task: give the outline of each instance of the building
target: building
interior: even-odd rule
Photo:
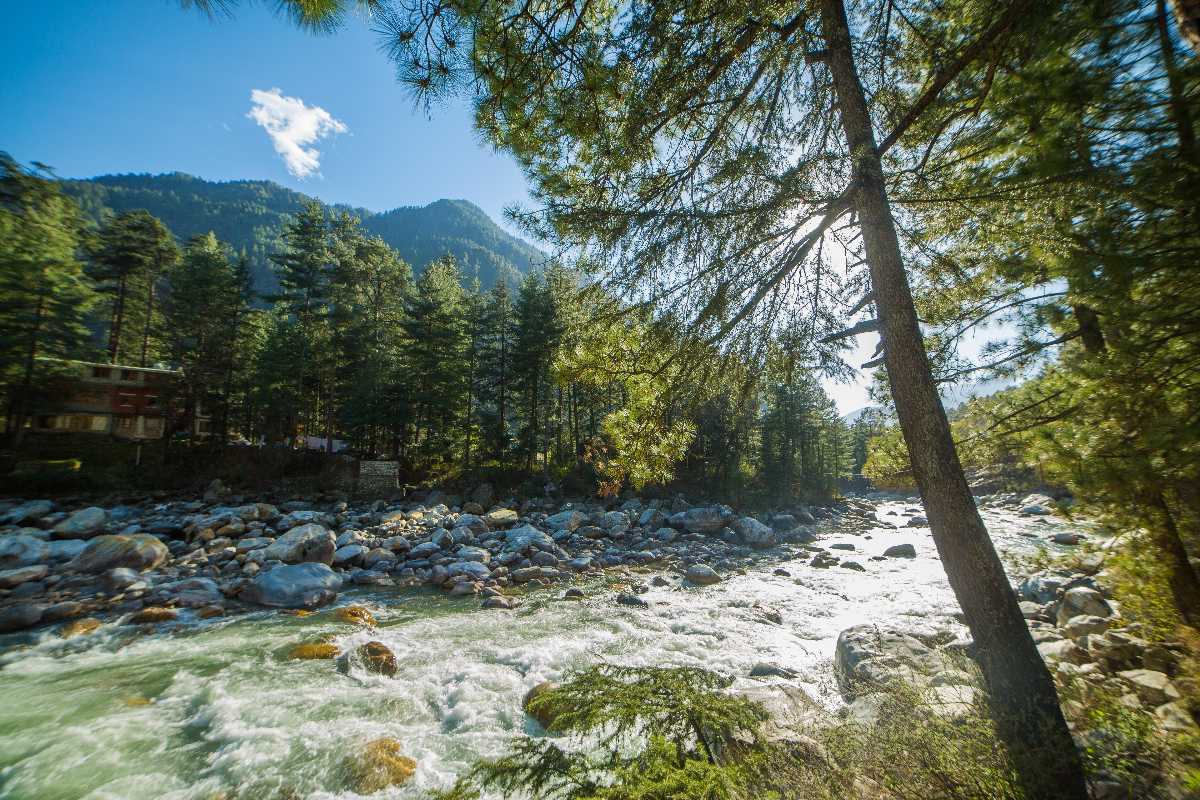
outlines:
[[[174,422],[183,411],[168,401],[181,390],[182,370],[142,367],[78,361],[53,361],[55,376],[37,396],[28,424],[31,432],[46,433],[85,433],[106,434],[128,440],[151,440],[161,438],[168,428],[168,421]],[[198,407],[190,420],[191,435],[199,437],[207,436],[211,431],[211,419]]]

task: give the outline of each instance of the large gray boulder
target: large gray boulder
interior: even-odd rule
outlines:
[[[65,539],[88,538],[94,536],[104,528],[108,521],[108,514],[103,508],[95,507],[89,507],[76,512],[53,528],[53,534],[55,538]]]
[[[712,506],[691,508],[685,511],[674,514],[669,518],[669,523],[672,527],[681,528],[697,533],[714,533],[720,531],[733,517],[732,511],[728,507],[717,505]]]
[[[5,569],[36,565],[48,561],[51,557],[51,548],[48,543],[38,537],[22,534],[0,535],[0,568]]]
[[[565,510],[551,516],[545,520],[545,524],[550,528],[554,530],[558,530],[573,531],[585,522],[587,518],[585,514],[575,510]]]
[[[168,559],[170,550],[157,538],[148,534],[135,534],[133,535],[103,535],[91,540],[87,545],[67,566],[77,572],[99,573],[122,567],[142,571],[155,568]]]
[[[1051,603],[1056,599],[1058,592],[1067,581],[1064,577],[1047,574],[1034,574],[1023,580],[1018,589],[1018,594],[1022,599],[1041,604]]]
[[[313,608],[330,602],[335,599],[343,582],[326,563],[308,562],[299,564],[280,566],[260,574],[239,593],[242,600],[260,605],[283,608],[304,609]]]
[[[1077,586],[1066,591],[1059,602],[1056,617],[1057,624],[1061,627],[1065,626],[1072,618],[1079,616],[1089,616],[1107,619],[1113,615],[1113,610],[1100,592],[1087,587]]]
[[[504,551],[521,551],[529,548],[554,550],[554,541],[548,534],[530,525],[526,524],[506,531],[505,538]]]
[[[459,575],[464,575],[479,580],[487,580],[490,576],[490,570],[486,565],[478,561],[472,561],[465,560],[461,561],[453,562],[446,566],[447,575],[451,577]]]
[[[290,530],[264,549],[264,559],[269,560],[278,560],[288,564],[308,562],[319,562],[331,565],[336,547],[336,541],[333,533],[322,525],[315,523],[308,523]]]
[[[736,520],[733,524],[733,528],[738,534],[742,541],[753,547],[762,549],[772,547],[777,543],[775,531],[769,526],[752,517],[747,516]]]
[[[866,623],[843,630],[839,635],[836,646],[834,660],[835,675],[840,689],[845,696],[852,699],[865,692],[876,690],[894,680],[912,680],[931,675],[941,670],[943,663],[936,653],[914,636],[902,631],[882,629]]]

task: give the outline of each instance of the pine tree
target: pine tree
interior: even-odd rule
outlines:
[[[110,363],[136,363],[145,367],[159,354],[161,326],[158,304],[159,282],[178,257],[178,248],[171,233],[161,221],[144,211],[131,211],[117,216],[107,222],[90,245],[90,275],[96,283],[107,313],[107,350]]]
[[[0,152],[0,366],[0,378],[6,390],[8,429],[13,449],[20,448],[34,390],[53,374],[53,360],[83,356],[87,352],[88,330],[83,323],[96,296],[76,256],[82,220],[74,203],[60,192],[59,184],[50,177],[28,171],[6,154]]]

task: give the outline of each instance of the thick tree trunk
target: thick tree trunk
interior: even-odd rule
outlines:
[[[857,75],[843,0],[822,0],[821,17],[828,62],[853,165],[857,209],[878,313],[892,395],[937,549],[972,635],[995,719],[1028,800],[1086,800],[1087,790],[1080,758],[1060,709],[1055,686],[1029,634],[1014,593],[977,510],[952,441],[949,425],[932,377],[887,196],[882,167],[863,90]]]
[[[1187,624],[1200,629],[1200,580],[1191,564],[1173,513],[1163,493],[1159,492],[1151,501],[1150,505],[1158,510],[1162,516],[1162,524],[1151,526],[1157,548],[1166,560],[1169,576],[1168,580],[1176,607]]]

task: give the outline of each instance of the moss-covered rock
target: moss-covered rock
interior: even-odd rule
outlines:
[[[65,639],[88,634],[95,631],[100,627],[101,623],[98,619],[89,617],[71,621],[61,629],[60,636]]]
[[[553,702],[553,698],[543,697],[549,692],[560,687],[555,683],[546,681],[533,686],[525,695],[522,701],[522,709],[544,728],[549,730],[557,718],[564,710],[560,704]]]
[[[417,765],[415,760],[402,754],[401,742],[391,738],[380,738],[367,743],[361,750],[346,759],[345,768],[354,791],[360,794],[371,794],[392,786],[404,784],[414,775]]]
[[[383,643],[376,641],[371,641],[357,648],[356,652],[366,670],[373,673],[384,675],[389,677],[394,676],[398,668],[394,653]]]
[[[174,621],[178,618],[178,612],[174,609],[163,607],[152,607],[145,608],[131,616],[127,621],[128,624],[153,624]]]
[[[295,645],[288,651],[287,658],[293,660],[326,660],[336,658],[340,653],[338,646],[330,642],[306,642]]]
[[[361,606],[354,605],[336,609],[334,613],[336,619],[340,621],[367,627],[377,627],[377,621],[370,611]]]

